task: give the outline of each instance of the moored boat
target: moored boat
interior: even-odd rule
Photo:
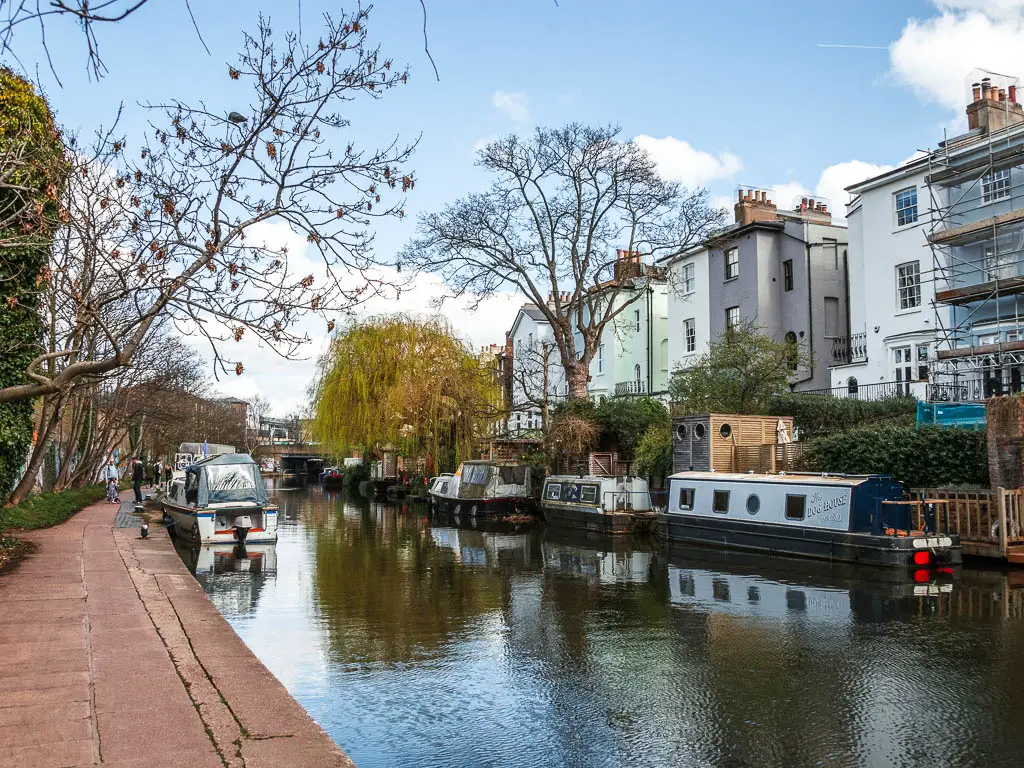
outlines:
[[[434,510],[471,517],[511,514],[532,514],[536,507],[536,495],[539,488],[538,471],[528,464],[502,463],[481,460],[463,462],[454,474],[442,481],[433,483],[428,491]]]
[[[170,520],[175,535],[188,537],[203,543],[260,543],[277,541],[278,506],[268,502],[267,492],[258,465],[250,456],[243,454],[220,454],[197,461],[175,473],[162,500],[163,511]]]
[[[328,489],[335,489],[343,487],[344,476],[340,468],[336,466],[324,468],[320,475],[320,482],[323,488]]]
[[[670,476],[667,510],[658,515],[658,534],[668,541],[703,544],[792,556],[913,569],[951,568],[961,564],[962,555],[958,536],[913,530],[911,508],[904,500],[904,486],[887,475],[850,476],[803,474],[766,475],[705,472],[684,472]]]
[[[546,522],[554,526],[572,528],[607,534],[631,534],[649,530],[655,519],[647,481],[639,477],[565,476],[549,476],[545,482],[541,499],[541,508]]]

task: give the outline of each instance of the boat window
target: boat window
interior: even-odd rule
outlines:
[[[198,492],[199,480],[198,473],[191,472],[187,472],[185,478],[184,490],[185,494],[185,502],[188,504],[198,504]]]
[[[805,516],[806,495],[793,495],[787,494],[786,499],[785,518],[793,520],[803,520]]]
[[[465,467],[463,478],[464,483],[472,485],[482,485],[486,484],[488,479],[489,469],[488,465],[484,464],[474,464]]]
[[[695,489],[691,488],[681,488],[679,496],[679,507],[683,510],[692,510],[694,507],[694,503]]]
[[[676,434],[679,440],[685,440],[687,436],[687,428],[685,424],[679,424],[676,428]]]
[[[704,438],[705,434],[705,428],[703,424],[695,424],[693,430],[693,434],[695,439],[700,440]]]
[[[508,484],[521,485],[525,484],[526,467],[523,464],[518,466],[503,466],[499,468],[500,480],[502,484]]]
[[[593,503],[597,500],[598,488],[596,485],[585,485],[581,487],[580,501],[587,503]]]
[[[730,491],[715,490],[713,497],[713,511],[716,513],[727,514],[729,510],[729,503]]]
[[[751,494],[747,497],[746,504],[746,509],[752,516],[758,513],[760,505],[759,498],[756,494]]]
[[[720,434],[723,439],[727,439],[731,437],[731,426],[726,423],[721,425],[720,430]]]
[[[229,465],[212,465],[205,468],[210,503],[246,500],[256,496],[258,475],[254,464],[231,464]]]
[[[448,482],[444,481],[439,485],[438,493],[442,494],[446,494],[448,489]]]
[[[561,484],[557,483],[548,483],[544,498],[554,500],[559,500],[561,496]]]

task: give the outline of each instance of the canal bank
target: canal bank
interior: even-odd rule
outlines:
[[[117,508],[104,502],[89,507],[61,525],[24,535],[35,547],[15,571],[0,579],[0,766],[72,766],[87,765],[148,766],[353,766],[347,757],[241,641],[184,566],[162,529],[143,540],[136,529],[115,527]]]

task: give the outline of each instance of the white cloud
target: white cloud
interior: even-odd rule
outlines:
[[[492,105],[506,114],[509,118],[518,123],[530,123],[530,118],[528,107],[528,99],[526,94],[522,92],[509,92],[498,90],[492,96]]]
[[[909,19],[900,36],[890,47],[890,70],[896,79],[912,88],[923,100],[937,103],[959,113],[966,107],[972,74],[978,67],[1015,76],[1024,71],[1024,47],[1020,43],[1024,30],[1024,0],[933,0],[939,15],[926,19]]]
[[[664,177],[681,183],[690,187],[701,186],[713,180],[727,178],[733,175],[743,167],[740,158],[728,152],[722,152],[716,155],[696,149],[687,142],[669,136],[660,139],[645,135],[639,135],[634,138],[634,142],[649,153],[658,166],[660,172]]]
[[[849,195],[846,191],[846,187],[893,169],[888,165],[879,165],[856,160],[852,160],[829,166],[822,172],[815,188],[815,195],[826,198],[830,201],[834,219],[845,219],[846,205],[849,201]]]
[[[479,138],[473,145],[473,151],[478,152],[486,148],[489,144],[498,138],[494,135]]]
[[[810,194],[809,190],[802,184],[797,181],[792,181],[781,184],[772,186],[773,200],[779,208],[792,210],[795,202],[802,196]]]

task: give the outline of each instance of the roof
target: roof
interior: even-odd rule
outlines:
[[[857,486],[871,479],[891,476],[885,475],[850,475],[799,473],[781,473],[777,474],[755,473],[737,473],[692,471],[676,473],[670,476],[671,479],[716,480],[726,482],[769,482],[821,484],[847,486]]]
[[[530,303],[525,303],[520,309],[520,311],[535,320],[546,321],[547,319],[544,313],[536,304]]]
[[[245,464],[256,465],[257,463],[249,454],[218,454],[199,461],[191,465],[191,468],[210,466],[234,465]]]

